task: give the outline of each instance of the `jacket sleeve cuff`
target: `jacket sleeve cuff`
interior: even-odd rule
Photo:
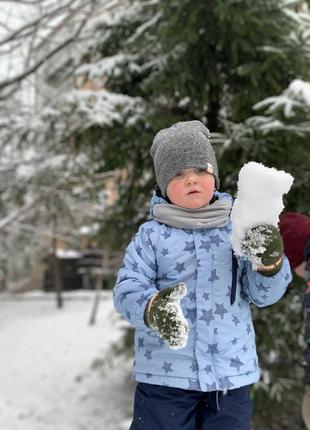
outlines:
[[[281,269],[283,262],[283,257],[280,257],[274,264],[267,266],[260,266],[257,270],[258,272],[264,276],[272,276],[276,274]]]
[[[147,296],[142,304],[140,301],[141,305],[135,309],[137,310],[132,314],[131,319],[129,322],[136,328],[145,330],[149,330],[151,328],[148,324],[148,318],[146,317],[147,309],[149,303],[154,295],[155,294],[150,294],[152,295],[147,295]]]

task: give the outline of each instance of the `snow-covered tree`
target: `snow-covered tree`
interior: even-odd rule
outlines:
[[[308,205],[302,197],[309,192],[306,167],[307,153],[307,119],[302,109],[295,113],[296,129],[304,122],[303,135],[273,128],[267,135],[256,117],[264,100],[284,93],[297,80],[309,81],[309,16],[304,2],[271,0],[228,2],[191,1],[187,0],[166,2],[158,0],[144,1],[135,0],[129,3],[98,25],[94,44],[84,55],[82,65],[75,70],[75,78],[79,86],[74,93],[75,105],[72,109],[79,115],[81,127],[76,128],[76,145],[94,156],[100,170],[124,167],[128,169],[127,179],[122,185],[120,201],[112,211],[110,220],[105,216],[103,232],[112,245],[119,246],[120,234],[125,243],[140,222],[145,219],[151,190],[154,186],[149,148],[154,134],[160,129],[176,121],[196,118],[205,121],[214,136],[213,143],[218,154],[223,188],[234,193],[238,171],[244,162],[254,159],[267,165],[288,170],[296,178],[293,189],[288,198],[288,207],[297,210],[306,210]],[[299,142],[295,160],[288,156],[297,137]],[[102,97],[119,101],[115,104],[100,105]],[[85,98],[89,104],[85,108]]]
[[[309,209],[309,199],[310,159],[310,81],[295,79],[278,95],[268,97],[253,106],[253,115],[241,123],[230,124],[230,135],[226,137],[221,150],[223,158],[228,164],[230,156],[235,153],[243,157],[241,162],[247,160],[258,160],[266,164],[291,172],[295,178],[293,189],[290,193],[287,200],[287,209],[307,213]]]
[[[47,252],[49,238],[62,236],[71,244],[77,243],[79,224],[94,222],[94,217],[102,212],[104,205],[98,203],[98,196],[102,189],[105,177],[111,174],[98,175],[94,166],[94,161],[77,151],[73,143],[72,129],[82,126],[71,113],[75,95],[67,94],[66,108],[61,111],[56,109],[53,103],[64,90],[73,89],[70,77],[81,54],[91,43],[92,29],[98,19],[116,5],[116,1],[84,2],[77,0],[60,1],[45,0],[38,1],[1,2],[0,26],[0,57],[2,66],[0,76],[0,135],[1,145],[0,168],[2,175],[0,198],[0,226],[2,255],[1,266],[11,283],[29,275],[30,260],[35,253],[40,256]],[[53,75],[56,63],[58,67],[67,66],[67,78],[63,80],[62,86],[53,86]],[[83,107],[82,116],[87,109],[87,96]]]

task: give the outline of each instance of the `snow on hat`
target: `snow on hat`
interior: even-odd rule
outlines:
[[[291,267],[294,269],[302,263],[306,258],[305,254],[307,250],[310,239],[310,218],[306,215],[301,214],[292,212],[288,212],[280,216],[279,223],[280,232],[282,236],[284,243],[284,247],[285,253],[289,260]]]
[[[150,152],[154,162],[155,174],[158,185],[163,195],[166,196],[166,190],[169,183],[177,174],[186,169],[191,168],[204,168],[210,173],[214,175],[217,189],[219,188],[219,180],[217,163],[214,151],[210,143],[211,136],[209,131],[203,123],[196,120],[190,121],[178,122],[170,127],[162,130],[157,133],[154,139]]]

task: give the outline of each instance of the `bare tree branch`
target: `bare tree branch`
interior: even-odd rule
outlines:
[[[54,56],[68,45],[75,41],[77,37],[80,33],[86,22],[85,18],[81,23],[76,33],[71,37],[51,51],[50,53],[34,64],[33,66],[12,78],[4,80],[0,83],[0,90],[4,89],[4,88],[21,81],[30,75],[40,68],[40,66],[46,62]]]
[[[51,191],[56,189],[64,184],[64,180],[63,179],[57,183],[54,187],[51,187],[49,191],[44,192],[40,194],[30,202],[26,204],[20,208],[18,208],[10,213],[9,215],[1,220],[0,221],[0,231],[4,229],[10,224],[18,219],[23,219],[29,211],[35,207],[38,204],[45,198],[49,196],[50,192]]]
[[[22,81],[34,73],[44,64],[69,45],[77,42],[79,37],[91,16],[94,16],[98,2],[94,0],[85,4],[83,2],[76,5],[75,0],[70,0],[66,5],[45,13],[38,18],[20,28],[0,42],[3,45],[14,42],[15,46],[10,48],[16,49],[20,47],[19,42],[26,36],[31,36],[32,38],[28,47],[28,58],[25,63],[27,67],[13,77],[9,77],[0,81],[0,92],[9,87]],[[78,28],[71,36],[61,43],[57,45],[49,51],[41,58],[34,61],[34,64],[30,65],[31,61],[30,57],[32,53],[30,47],[33,46],[35,52],[43,51],[44,45],[48,40],[49,48],[53,43],[52,35],[57,35],[61,28],[66,28],[70,33],[70,27],[78,24]],[[62,20],[52,27],[50,33],[40,40],[39,44],[34,43],[35,38],[34,33],[38,33],[40,27],[45,19],[49,19],[62,16],[65,9],[67,11]],[[117,0],[106,0],[104,4],[100,4],[100,10],[108,10],[117,4]],[[8,93],[0,95],[0,100],[6,98]],[[84,17],[73,19],[79,14],[85,15]]]
[[[43,20],[47,18],[49,21],[54,17],[60,14],[62,10],[66,11],[75,0],[70,0],[67,4],[60,7],[52,11],[47,12],[38,18],[31,22],[26,24],[15,31],[4,39],[0,41],[0,46],[10,42],[10,41],[15,40],[19,38],[24,38],[29,35],[33,33],[33,28],[36,28]],[[26,29],[29,32],[24,33]]]
[[[28,5],[35,5],[40,4],[41,0],[14,0],[14,3],[18,3]],[[0,0],[0,3],[8,3],[8,0]]]

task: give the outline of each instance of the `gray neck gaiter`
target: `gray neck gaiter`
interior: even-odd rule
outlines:
[[[231,209],[233,203],[228,200],[218,200],[211,204],[198,209],[189,209],[171,204],[156,204],[153,210],[154,219],[159,222],[174,227],[186,229],[202,229],[223,227],[227,222]]]

